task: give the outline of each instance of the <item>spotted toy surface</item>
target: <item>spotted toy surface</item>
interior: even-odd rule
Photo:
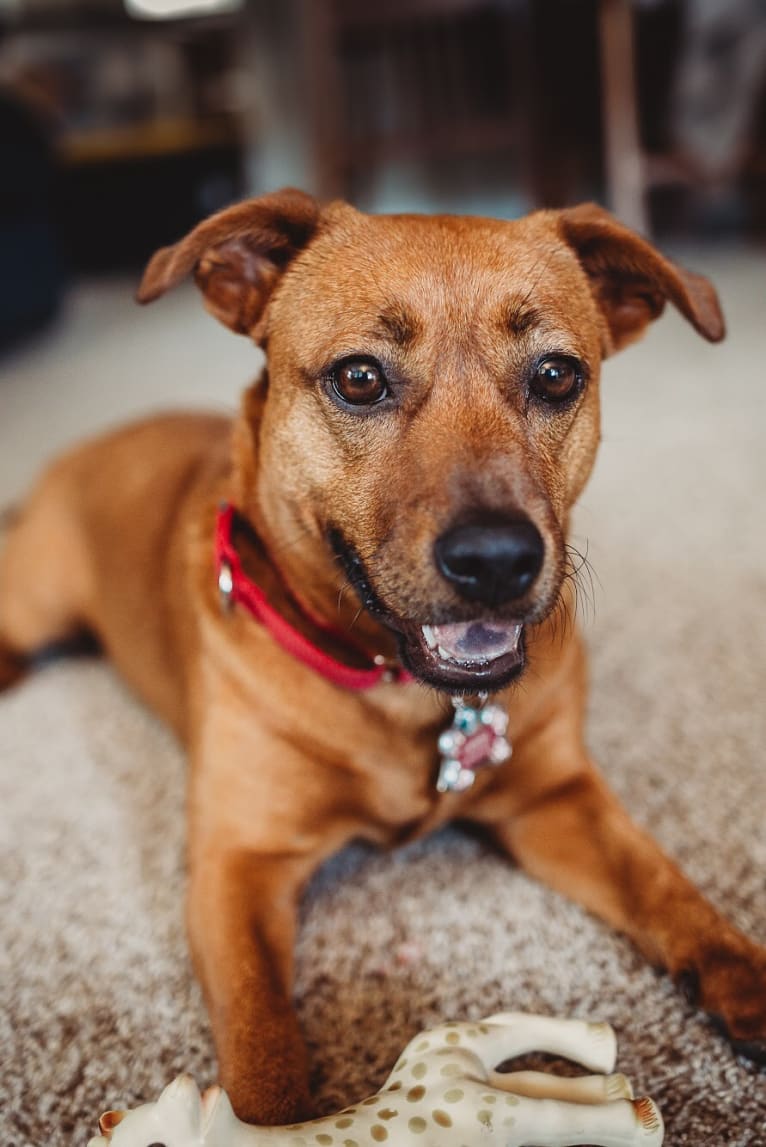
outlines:
[[[320,1147],[370,1147],[388,1142],[395,1147],[468,1147],[475,1143],[495,1147],[567,1147],[585,1143],[607,1147],[655,1147],[663,1142],[663,1122],[656,1106],[650,1098],[634,1099],[629,1081],[621,1074],[598,1074],[571,1079],[534,1071],[499,1073],[494,1068],[508,1058],[536,1050],[567,1057],[598,1073],[611,1073],[616,1057],[616,1037],[608,1025],[506,1012],[475,1023],[447,1023],[414,1037],[378,1093],[334,1115],[286,1127],[257,1127],[239,1122],[223,1090],[211,1087],[202,1097],[190,1075],[181,1075],[163,1091],[158,1101],[127,1111],[109,1111],[99,1119],[101,1134],[90,1141],[89,1147]]]
[[[616,1056],[615,1032],[608,1025],[514,1013],[503,1013],[475,1023],[447,1023],[418,1035],[411,1041],[378,1093],[334,1115],[285,1127],[259,1127],[239,1122],[224,1091],[213,1086],[202,1097],[190,1075],[181,1075],[164,1090],[158,1100],[129,1111],[108,1111],[99,1120],[101,1134],[90,1141],[89,1147],[370,1147],[388,1142],[392,1147],[467,1147],[477,1143],[493,1147],[573,1147],[579,1143],[603,1147],[655,1147],[663,1142],[663,1123],[657,1107],[649,1097],[634,1100],[630,1082],[621,1074],[601,1074],[569,1078],[529,1071],[501,1073],[494,1068],[511,1057],[538,1050],[569,1058],[598,1073],[612,1073]]]

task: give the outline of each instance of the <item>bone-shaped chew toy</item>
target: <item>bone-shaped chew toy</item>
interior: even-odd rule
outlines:
[[[622,1074],[601,1074],[570,1078],[536,1072],[499,1073],[494,1068],[508,1058],[535,1050],[570,1058],[595,1072],[612,1073],[616,1056],[616,1038],[610,1025],[505,1012],[475,1023],[447,1023],[418,1034],[408,1045],[378,1093],[334,1115],[283,1127],[260,1127],[239,1122],[224,1091],[215,1085],[201,1096],[191,1076],[181,1075],[164,1090],[158,1100],[129,1111],[109,1111],[98,1122],[102,1134],[90,1140],[89,1147],[381,1147],[479,1147],[572,1147],[583,1144],[605,1147],[655,1147],[663,1142],[663,1122],[651,1098],[634,1099],[630,1083]]]

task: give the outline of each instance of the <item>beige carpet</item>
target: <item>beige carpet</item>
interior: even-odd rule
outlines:
[[[766,782],[764,774],[766,652],[765,415],[763,316],[766,276],[759,258],[718,253],[695,261],[721,281],[733,332],[725,346],[712,350],[671,318],[606,371],[605,447],[577,521],[598,575],[595,618],[587,624],[593,664],[590,740],[615,788],[706,891],[739,925],[766,943]],[[153,1097],[174,1074],[187,1068],[203,1083],[216,1074],[205,1016],[187,958],[182,924],[183,758],[169,737],[99,661],[53,665],[0,699],[0,858],[2,918],[0,970],[0,1147],[84,1145],[100,1109]],[[765,1147],[766,1073],[735,1057],[704,1020],[640,959],[629,943],[514,870],[478,842],[453,830],[394,856],[350,849],[320,874],[306,900],[299,956],[298,1003],[313,1054],[317,1100],[327,1109],[358,1098],[382,1080],[404,1042],[423,1024],[510,1008],[606,1019],[619,1031],[621,1068],[662,1106],[670,1147]],[[140,353],[138,320],[115,293],[92,341],[72,338],[106,302],[85,292],[62,330],[16,362],[0,386],[0,450],[5,468],[0,493],[14,492],[38,456],[77,430],[66,390],[82,405],[82,427],[125,406],[120,388],[111,409],[104,393]],[[183,295],[143,328],[163,353],[156,388],[142,375],[143,404],[215,393],[203,347],[219,346],[213,327]],[[171,370],[177,346],[184,374]]]

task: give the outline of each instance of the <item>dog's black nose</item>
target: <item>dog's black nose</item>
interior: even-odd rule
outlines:
[[[544,556],[544,542],[537,528],[527,518],[486,523],[455,526],[437,538],[434,547],[436,565],[442,575],[464,599],[494,606],[522,597],[532,585],[541,570]]]

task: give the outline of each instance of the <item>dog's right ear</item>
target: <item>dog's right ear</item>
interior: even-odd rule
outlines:
[[[138,303],[149,303],[176,285],[191,272],[203,295],[205,307],[223,323],[236,332],[258,337],[257,326],[273,288],[286,267],[315,233],[320,215],[320,205],[310,196],[298,190],[289,188],[268,195],[243,202],[219,212],[201,223],[177,244],[158,250],[148,264],[136,296]]]

